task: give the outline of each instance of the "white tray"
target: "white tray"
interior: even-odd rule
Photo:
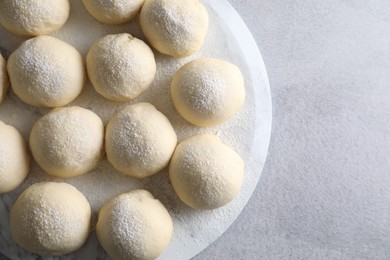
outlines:
[[[254,190],[261,174],[268,150],[271,130],[272,110],[270,89],[265,67],[259,50],[251,34],[240,17],[226,0],[204,0],[210,19],[210,29],[204,47],[197,53],[190,57],[179,59],[171,58],[155,52],[158,68],[157,79],[150,89],[131,103],[142,101],[151,102],[171,120],[177,132],[179,140],[197,133],[213,133],[219,135],[222,141],[233,147],[245,161],[245,179],[239,196],[231,203],[223,208],[212,211],[202,211],[191,209],[181,203],[172,190],[166,171],[145,180],[138,180],[119,173],[105,160],[91,173],[65,181],[76,186],[89,200],[95,213],[93,223],[96,223],[96,212],[106,200],[117,194],[137,188],[145,188],[152,192],[168,209],[174,220],[174,234],[170,245],[159,259],[189,259],[200,252],[222,235],[238,216],[246,204]],[[240,67],[246,80],[247,95],[245,104],[241,111],[227,123],[218,127],[201,129],[193,126],[181,119],[172,106],[169,93],[169,82],[175,71],[183,64],[197,57],[216,57],[232,62]],[[105,34],[127,32],[139,38],[144,38],[136,21],[118,26],[108,26],[98,23],[87,13],[79,0],[71,0],[71,15],[64,27],[53,35],[73,45],[85,56],[92,42]],[[10,237],[9,224],[9,210],[19,194],[32,183],[43,181],[64,181],[47,175],[33,161],[29,178],[16,190],[0,197],[0,253],[12,259],[37,259],[36,255],[31,254],[18,247]],[[49,110],[31,107],[20,101],[11,90],[4,103],[0,105],[0,120],[18,128],[27,141],[33,122]],[[97,94],[88,83],[83,92],[71,105],[77,105],[93,110],[107,123],[110,117],[127,104],[110,102]],[[64,257],[51,257],[46,259],[109,259],[98,243],[95,235],[93,231],[86,244],[78,251]],[[0,50],[6,57],[25,40],[12,35],[0,27]]]

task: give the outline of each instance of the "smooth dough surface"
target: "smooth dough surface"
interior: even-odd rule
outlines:
[[[39,119],[33,127],[30,136],[30,147],[34,158],[41,167],[49,174],[57,177],[68,178],[83,174],[94,168],[101,159],[104,151],[103,145],[104,141],[104,126],[102,121],[94,112],[80,107],[75,106],[73,107],[57,108]]]
[[[207,11],[203,4],[197,0],[146,0],[141,10],[140,17],[140,26],[145,36],[151,45],[161,53],[176,57],[181,57],[190,55],[199,50],[202,46],[208,30],[209,19]]]
[[[27,177],[30,167],[30,157],[26,150],[26,146],[25,142],[23,138],[17,129],[11,126],[7,125],[0,121],[0,194],[6,193],[16,188]]]
[[[194,125],[205,127],[217,125],[223,123],[240,110],[245,100],[245,89],[243,77],[238,67],[232,64],[222,60],[211,58],[202,58],[191,61],[180,68],[174,75],[171,85],[171,93],[174,106],[182,117]]]
[[[11,55],[8,60],[7,66],[12,88],[18,97],[28,104],[40,107],[58,107],[66,105],[75,99],[80,93],[83,87],[86,77],[83,58],[77,50],[70,45],[60,40],[50,36],[39,36],[26,41],[16,50]]]
[[[13,206],[11,211],[10,218],[11,234],[13,239],[22,247],[30,252],[45,256],[47,255],[56,256],[67,254],[76,250],[84,244],[89,234],[90,227],[91,209],[89,203],[82,193],[71,185],[64,183],[43,182],[34,184],[25,190],[19,197]]]
[[[0,24],[12,33],[22,36],[35,36],[49,34],[61,28],[69,18],[70,8],[69,0],[0,0]]]
[[[155,259],[162,253],[169,243],[171,239],[173,230],[173,225],[171,217],[165,207],[146,190],[136,190],[128,193],[121,194],[107,202],[100,211],[96,230],[99,241],[109,256],[116,260],[126,260],[130,259],[137,260],[150,260]]]
[[[82,0],[84,5],[89,13],[99,21],[103,23],[110,24],[119,24],[130,21],[137,15],[143,4],[145,0]]]
[[[3,101],[6,95],[9,85],[9,81],[8,74],[6,68],[6,61],[0,53],[0,103]]]
[[[235,198],[239,192],[243,181],[244,173],[244,165],[243,161],[238,154],[229,147],[221,142],[216,135],[202,134],[191,137],[181,142],[177,147],[170,163],[169,170],[169,174],[172,185],[179,198],[186,204],[191,207],[196,209],[211,210],[224,206]]]
[[[108,159],[116,169],[128,175],[139,178],[147,177],[155,174],[166,167],[173,153],[177,143],[177,136],[171,124],[167,118],[152,105],[148,103],[139,103],[134,105],[126,107],[112,118],[107,126],[105,139],[106,143],[105,149]]]
[[[149,87],[153,81],[156,73],[156,64],[152,50],[143,41],[133,37],[129,34],[123,33],[121,34],[114,34],[105,36],[97,40],[90,49],[87,56],[87,69],[90,80],[98,93],[111,100],[116,101],[128,101],[136,97]]]

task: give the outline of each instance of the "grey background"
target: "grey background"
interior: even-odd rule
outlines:
[[[384,0],[229,0],[245,21],[259,46],[267,68],[273,97],[273,128],[268,158],[258,186],[249,203],[231,228],[218,240],[194,259],[390,259],[390,46],[390,1]]]

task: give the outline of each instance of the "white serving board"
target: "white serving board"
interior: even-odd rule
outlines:
[[[271,132],[272,110],[270,89],[265,67],[261,55],[253,38],[243,21],[226,0],[204,0],[210,19],[210,28],[204,45],[200,51],[189,57],[177,59],[162,55],[155,51],[158,70],[155,82],[148,90],[134,101],[127,103],[119,103],[111,102],[98,95],[88,83],[81,95],[69,105],[78,105],[92,110],[98,114],[106,124],[112,115],[125,105],[146,100],[154,105],[170,119],[178,135],[179,140],[197,133],[211,133],[219,135],[221,140],[237,151],[245,161],[245,179],[239,196],[229,205],[213,211],[194,210],[184,205],[173,192],[166,170],[150,178],[139,180],[118,173],[105,158],[96,169],[85,175],[73,179],[63,180],[50,177],[33,161],[29,178],[16,190],[0,197],[0,253],[11,259],[36,259],[38,256],[29,253],[17,246],[10,236],[9,223],[9,211],[19,194],[31,184],[41,181],[64,181],[73,185],[81,191],[90,202],[94,212],[93,226],[96,221],[96,214],[103,203],[112,196],[137,188],[147,189],[167,207],[174,221],[174,234],[170,245],[159,259],[189,259],[204,249],[224,233],[238,216],[247,203],[259,180],[267,154]],[[214,57],[229,61],[239,66],[245,76],[247,96],[244,107],[237,115],[224,125],[211,128],[198,128],[187,123],[175,112],[170,99],[169,86],[172,75],[182,64],[199,57]],[[71,15],[64,27],[53,35],[71,44],[85,56],[92,42],[105,34],[127,32],[138,38],[144,39],[136,20],[119,26],[109,26],[100,24],[87,13],[79,0],[71,0]],[[25,104],[10,90],[6,99],[0,106],[0,120],[19,129],[27,141],[33,122],[50,110],[35,108]],[[84,246],[72,254],[61,257],[48,257],[44,259],[109,259],[100,246],[92,229],[90,237]],[[20,45],[25,39],[14,36],[0,27],[0,51],[6,57]]]

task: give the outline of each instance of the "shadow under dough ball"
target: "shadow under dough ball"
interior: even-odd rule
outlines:
[[[2,56],[0,52],[0,103],[4,100],[5,96],[6,96],[9,85],[9,79],[6,67],[6,61]]]

